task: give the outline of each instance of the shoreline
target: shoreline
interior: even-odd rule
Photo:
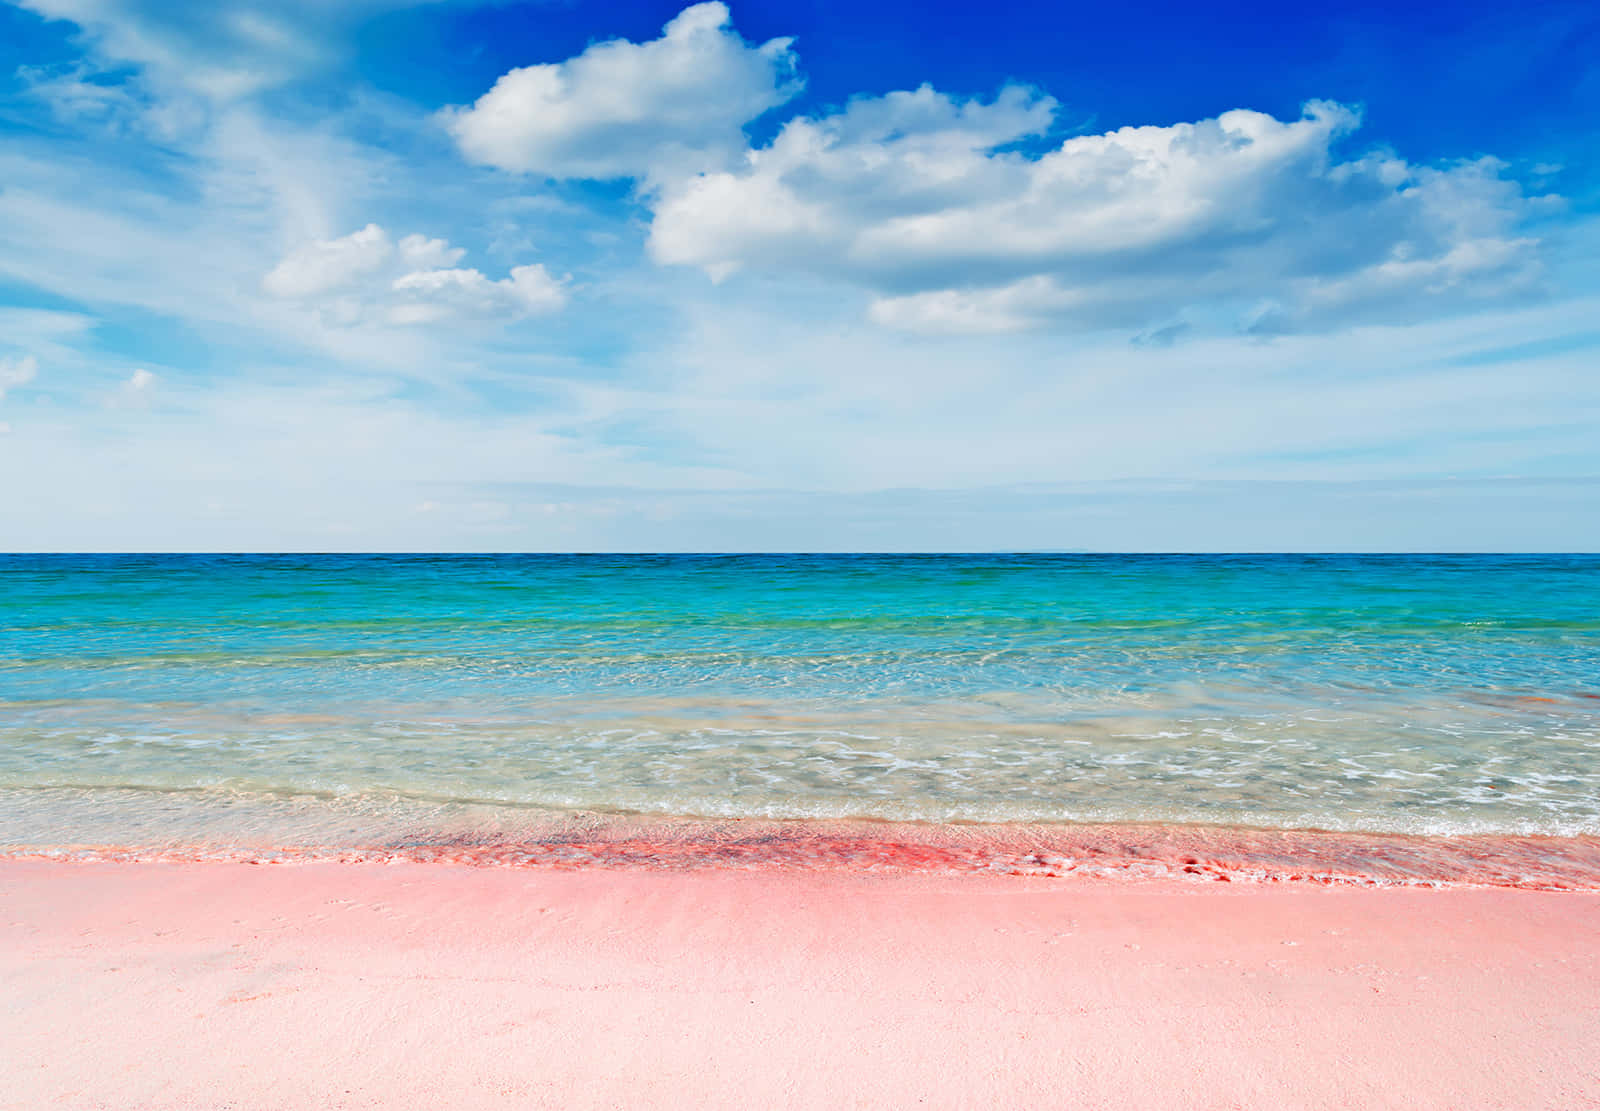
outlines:
[[[700,870],[957,875],[1025,875],[1038,877],[1339,886],[1473,887],[1600,892],[1600,837],[1498,834],[1444,836],[1146,823],[962,824],[824,820],[712,820],[582,813],[551,817],[520,830],[419,829],[372,844],[313,844],[15,845],[0,849],[0,864],[10,861],[278,864],[417,864],[545,870],[579,869],[690,872]]]
[[[922,1106],[1600,1108],[1600,893],[1181,882],[1169,879],[776,869],[492,868],[443,863],[296,864],[47,862],[0,859],[0,1042],[9,1046],[0,1107],[193,1108]]]

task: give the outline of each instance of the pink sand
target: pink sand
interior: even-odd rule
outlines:
[[[1469,888],[1422,890],[730,870],[667,872],[349,864],[65,863],[0,861],[0,1106],[14,1108],[632,1107],[1600,1108],[1600,894]]]

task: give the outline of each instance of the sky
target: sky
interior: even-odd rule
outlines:
[[[1393,5],[894,3],[590,0],[0,0],[0,550],[717,551],[767,550],[1600,551],[1600,10],[1591,3]]]

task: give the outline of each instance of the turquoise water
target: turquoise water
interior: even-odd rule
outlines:
[[[767,818],[870,818],[946,822],[1169,822],[1387,832],[1600,834],[1600,557],[971,556],[0,556],[0,846],[178,842],[244,836],[360,843],[393,826],[469,828],[521,811]]]

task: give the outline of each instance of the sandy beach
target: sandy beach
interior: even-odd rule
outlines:
[[[386,864],[87,863],[0,862],[0,1105],[8,1108],[589,1107],[799,1107],[1600,1108],[1600,894],[1473,888],[1329,888],[1313,885],[715,869],[660,871]]]

